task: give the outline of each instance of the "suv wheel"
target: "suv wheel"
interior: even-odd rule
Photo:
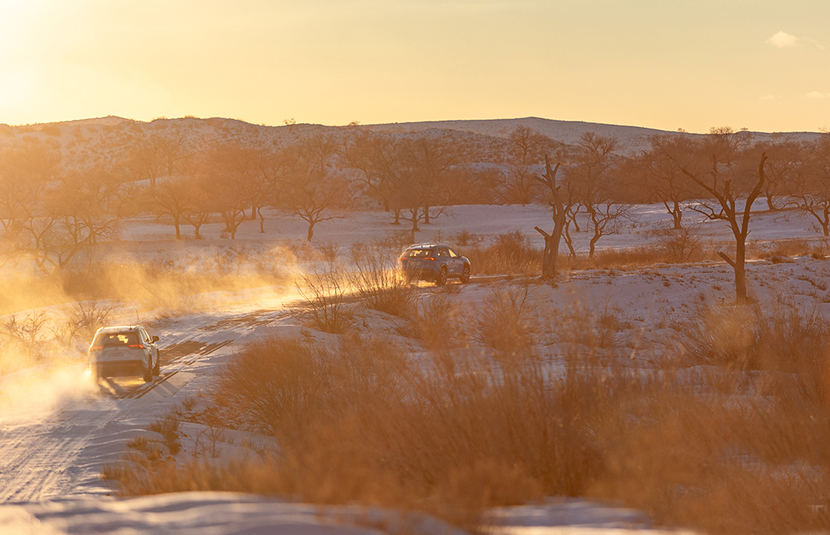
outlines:
[[[468,265],[464,265],[462,273],[460,277],[460,282],[463,283],[468,283],[470,279],[470,266]]]
[[[153,379],[152,367],[152,363],[151,361],[152,357],[150,357],[150,362],[148,362],[144,370],[143,378],[145,382],[151,382]]]
[[[157,353],[155,366],[154,366],[152,371],[154,376],[156,376],[160,375],[160,357]]]
[[[441,286],[445,285],[447,281],[447,268],[445,267],[441,267],[437,276],[436,277],[436,285]]]

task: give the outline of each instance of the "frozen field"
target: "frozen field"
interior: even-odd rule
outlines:
[[[139,310],[128,303],[121,304],[113,323],[142,322],[158,335],[163,352],[162,375],[150,384],[128,379],[112,380],[99,388],[90,383],[81,357],[0,378],[0,533],[29,534],[93,533],[257,534],[262,533],[395,533],[395,516],[391,512],[343,507],[322,508],[254,496],[222,493],[186,493],[117,500],[100,478],[101,464],[121,458],[129,439],[189,397],[199,397],[210,385],[212,374],[247,343],[275,330],[288,333],[301,329],[291,310],[299,300],[293,284],[280,287],[206,294],[189,313],[171,316],[160,310]],[[615,352],[635,367],[648,367],[655,352],[665,350],[671,323],[683,320],[698,302],[728,302],[734,295],[732,270],[724,263],[707,263],[572,272],[555,287],[532,285],[536,306],[564,310],[578,307],[615,309],[628,328],[617,336]],[[274,217],[266,221],[266,232],[260,235],[258,222],[245,222],[235,240],[221,239],[219,223],[204,227],[205,240],[172,240],[172,227],[147,218],[128,221],[122,231],[123,244],[103,252],[116,257],[159,258],[183,267],[228,248],[247,248],[254,255],[287,255],[292,247],[304,247],[305,228],[302,222]],[[596,503],[551,497],[547,503],[496,511],[501,524],[496,533],[523,535],[621,533],[633,530],[656,533],[645,514]],[[806,256],[782,262],[757,261],[748,264],[749,292],[760,301],[787,301],[802,309],[830,315],[830,261]],[[449,241],[462,230],[487,238],[517,229],[542,247],[534,226],[550,227],[549,211],[540,206],[458,206],[418,233],[418,241]],[[390,225],[390,214],[367,212],[317,225],[313,244],[335,244],[343,249],[353,242],[382,239],[401,228]],[[821,240],[808,221],[792,210],[754,215],[750,242],[795,239]],[[597,244],[601,248],[626,248],[649,243],[651,230],[661,228],[670,221],[660,205],[638,207],[635,216]],[[474,277],[471,284],[461,287],[453,297],[472,307],[479,306],[494,289],[509,282]],[[185,423],[182,458],[203,445],[210,428]],[[266,439],[228,432],[219,441],[225,456],[246,454],[240,443]],[[729,243],[732,235],[720,222],[697,222],[702,239]],[[426,516],[416,524],[420,533],[462,533]],[[556,358],[557,341],[554,330],[540,335],[539,347]],[[577,235],[578,249],[587,249],[586,232]],[[325,341],[329,335],[314,332],[314,338]]]

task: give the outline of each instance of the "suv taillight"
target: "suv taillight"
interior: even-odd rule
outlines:
[[[132,344],[134,345],[129,345],[129,348],[136,348],[145,349],[145,346],[142,344]]]

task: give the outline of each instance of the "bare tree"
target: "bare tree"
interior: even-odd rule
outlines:
[[[85,246],[97,243],[100,239],[114,239],[117,235],[117,227],[120,217],[119,209],[123,190],[120,180],[104,169],[95,167],[54,177],[48,187],[30,189],[34,196],[18,206],[14,224],[7,229],[1,255],[7,261],[30,260],[46,275],[59,275]]]
[[[765,181],[763,190],[769,210],[776,210],[784,207],[784,204],[776,206],[775,200],[780,197],[786,197],[794,193],[793,185],[797,182],[798,178],[802,173],[801,167],[803,166],[805,158],[803,145],[794,139],[784,138],[768,142],[758,143],[756,148],[767,154],[768,158],[765,170]]]
[[[654,136],[650,139],[651,149],[633,161],[634,168],[642,173],[642,185],[649,189],[647,199],[651,202],[659,202],[663,204],[667,213],[671,216],[674,230],[683,229],[682,218],[688,202],[695,197],[694,193],[697,188],[691,188],[689,182],[672,159],[667,155],[688,151],[689,138],[682,135],[660,135]]]
[[[60,160],[59,154],[39,144],[26,144],[20,147],[8,148],[0,152],[0,219],[5,230],[9,231],[36,212],[43,199],[48,183],[57,171]]]
[[[192,156],[187,147],[187,139],[186,130],[181,126],[160,122],[151,124],[149,131],[137,130],[128,154],[128,166],[135,178],[149,181],[151,187],[155,187],[157,179],[164,176],[175,176],[180,165]]]
[[[353,204],[353,193],[348,180],[333,170],[329,161],[334,156],[336,147],[330,140],[313,138],[302,145],[293,146],[284,150],[281,155],[286,171],[286,175],[277,194],[277,206],[285,210],[308,223],[307,241],[312,241],[315,226],[321,222],[344,217],[351,211]]]
[[[423,222],[429,225],[431,216],[430,209],[435,206],[441,206],[447,195],[447,173],[456,162],[457,157],[450,145],[446,143],[442,139],[430,136],[421,136],[408,143],[404,157],[408,171],[404,181],[409,182],[407,204],[411,210],[413,202],[419,202],[423,212]]]
[[[122,178],[114,170],[98,165],[84,170],[67,173],[55,188],[50,191],[49,212],[62,218],[66,227],[77,229],[78,240],[87,244],[96,244],[102,239],[107,241],[117,236],[117,227],[121,219],[126,196]]]
[[[351,141],[344,152],[343,158],[346,165],[358,171],[359,179],[369,196],[380,201],[385,210],[394,212],[394,225],[399,224],[401,209],[397,202],[399,197],[395,194],[399,188],[404,172],[403,157],[406,143],[395,137],[369,133],[358,133]]]
[[[401,219],[410,223],[410,240],[414,242],[416,232],[420,231],[419,223],[429,224],[432,219],[444,213],[447,202],[452,195],[452,188],[455,183],[453,172],[456,156],[452,148],[445,143],[443,139],[431,136],[422,136],[406,143],[403,150],[401,177],[397,184],[394,201],[406,215],[401,215]]]
[[[204,184],[212,199],[213,212],[219,213],[225,225],[225,230],[233,240],[239,228],[245,219],[245,210],[251,204],[253,196],[251,192],[251,188],[259,171],[256,165],[257,156],[253,150],[243,147],[237,143],[229,142],[215,147],[209,154],[205,162],[206,168],[204,172],[205,177]]]
[[[615,139],[601,136],[589,132],[582,135],[577,146],[576,163],[568,168],[568,182],[573,184],[576,199],[586,214],[591,227],[592,235],[589,242],[589,259],[594,257],[596,244],[601,237],[614,231],[614,225],[622,218],[628,217],[630,207],[618,200],[613,170],[616,160],[614,153],[617,143]],[[578,208],[565,213],[571,216],[571,221],[575,223],[578,212]]]
[[[254,150],[256,171],[251,177],[248,192],[251,198],[251,205],[252,219],[258,216],[260,224],[260,233],[264,233],[265,215],[262,208],[272,203],[275,194],[280,190],[281,184],[287,173],[283,160],[276,151],[265,147]]]
[[[181,239],[181,226],[185,221],[185,214],[192,212],[192,196],[188,182],[178,178],[168,179],[162,180],[156,188],[150,188],[147,193],[149,208],[151,212],[158,216],[169,216],[172,220],[174,227],[176,240]]]
[[[157,130],[151,137],[151,141],[157,148],[157,152],[161,161],[162,168],[168,177],[174,176],[181,173],[182,169],[186,165],[192,154],[188,147],[188,138],[186,128],[180,124],[172,121],[167,124],[166,128]]]
[[[698,145],[697,158],[677,161],[679,156],[674,156],[683,174],[695,184],[706,192],[711,198],[701,200],[692,208],[711,220],[725,221],[732,231],[736,246],[734,260],[723,252],[717,253],[733,268],[735,275],[736,300],[739,304],[748,302],[745,261],[746,249],[746,239],[750,231],[749,225],[753,203],[764,190],[767,154],[749,150],[750,140],[747,133],[734,131],[730,128],[713,128],[708,136]],[[757,172],[752,172],[748,162],[758,160]],[[742,210],[738,202],[743,195],[747,195]]]
[[[547,188],[547,199],[552,211],[552,217],[554,225],[552,232],[548,233],[539,227],[535,227],[536,231],[543,235],[545,243],[543,258],[542,278],[548,280],[555,278],[558,274],[558,258],[560,244],[566,221],[566,205],[565,196],[561,185],[556,184],[556,176],[561,164],[557,162],[556,166],[551,168],[550,159],[546,154],[545,159],[545,175],[536,179]]]
[[[830,133],[824,133],[816,140],[808,144],[803,151],[804,159],[804,165],[799,168],[794,181],[795,185],[795,194],[798,208],[815,219],[824,236],[830,236]]]
[[[213,215],[214,205],[213,195],[211,189],[210,179],[203,174],[183,179],[185,186],[189,193],[189,209],[183,213],[183,217],[194,229],[194,234],[196,239],[202,239],[201,228],[204,224],[208,223]]]
[[[508,146],[505,160],[505,168],[501,170],[500,177],[497,190],[501,199],[508,203],[528,204],[533,201],[538,186],[537,175],[538,163],[554,148],[555,142],[549,138],[524,125],[519,125],[511,132],[508,138]]]

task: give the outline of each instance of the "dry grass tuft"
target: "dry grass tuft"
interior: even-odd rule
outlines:
[[[773,262],[778,262],[798,256],[809,256],[822,259],[828,254],[828,245],[826,240],[788,239],[780,239],[772,241],[759,243],[751,241],[748,245],[747,256],[754,258],[759,258],[769,260]]]
[[[630,326],[622,319],[622,311],[608,302],[599,307],[593,308],[580,301],[575,301],[565,310],[552,310],[545,319],[548,324],[557,326],[556,331],[563,342],[575,346],[571,352],[584,352],[593,348],[609,348],[615,346],[617,334]]]
[[[515,359],[532,352],[531,348],[535,345],[534,333],[536,329],[534,312],[535,308],[529,286],[511,286],[511,287],[495,289],[485,300],[481,308],[474,311],[471,317],[473,328],[473,339],[485,347],[495,350],[501,356]]]
[[[355,243],[350,250],[351,261],[357,271],[350,277],[352,285],[362,299],[363,304],[369,308],[397,316],[403,316],[412,308],[414,301],[414,290],[402,278],[397,271],[397,263],[398,255],[396,251],[378,243],[371,244]]]
[[[451,349],[460,345],[465,336],[461,326],[462,316],[458,303],[440,289],[438,292],[423,297],[410,308],[406,317],[406,323],[401,329],[402,334],[415,338],[420,339],[425,347],[430,350],[440,352]]]
[[[461,253],[469,259],[475,273],[480,274],[495,274],[528,275],[540,273],[542,256],[541,250],[532,245],[531,240],[518,231],[498,235],[492,244],[484,246],[471,241],[472,245],[463,247]]]
[[[181,450],[180,433],[180,427],[181,423],[177,415],[171,413],[164,417],[150,424],[146,429],[158,433],[162,436],[164,445],[166,446],[171,455],[175,455]]]
[[[333,348],[295,338],[270,337],[249,345],[223,372],[219,381],[217,403],[226,418],[237,426],[284,438],[289,436],[318,420],[325,421],[336,419],[350,402],[349,397],[378,399],[380,403],[395,395],[397,384],[407,369],[407,363],[399,348],[382,339],[346,336]]]
[[[311,326],[321,331],[336,334],[343,334],[352,323],[352,315],[347,306],[346,295],[349,283],[339,264],[331,263],[322,268],[315,268],[301,278],[297,288],[305,301],[305,307],[300,316]]]

